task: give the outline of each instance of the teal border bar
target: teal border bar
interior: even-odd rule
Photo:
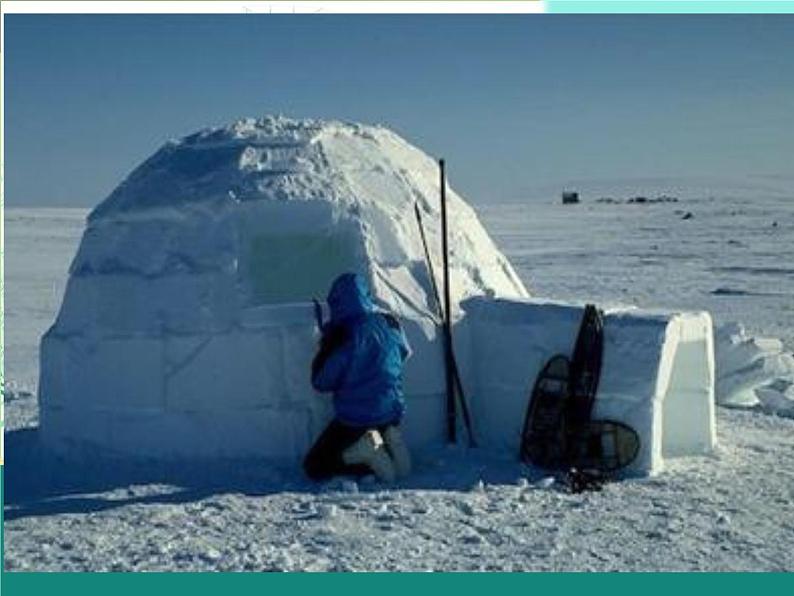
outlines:
[[[409,573],[365,574],[325,573],[294,574],[220,573],[216,574],[140,573],[131,574],[5,573],[4,592],[13,595],[49,594],[97,594],[119,596],[149,594],[166,594],[173,596],[184,593],[194,596],[205,594],[255,594],[266,596],[295,593],[319,594],[360,593],[362,589],[378,596],[405,596],[406,591],[419,588],[430,589],[432,594],[443,594],[451,590],[458,596],[520,590],[522,594],[555,593],[602,593],[607,590],[623,593],[628,590],[638,594],[658,594],[672,590],[696,589],[700,593],[745,594],[769,589],[777,594],[789,593],[794,584],[794,574],[778,573],[704,573],[700,574],[658,573],[599,574],[587,573],[508,573],[473,573],[445,574]]]
[[[697,14],[728,14],[732,13],[743,14],[789,14],[794,13],[794,1],[785,0],[667,0],[546,0],[546,13],[566,13],[609,14],[632,13]]]

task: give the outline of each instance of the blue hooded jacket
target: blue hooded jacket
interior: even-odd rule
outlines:
[[[333,392],[334,407],[338,421],[353,426],[374,426],[399,423],[405,408],[402,386],[402,373],[403,363],[410,353],[408,343],[396,318],[388,314],[377,312],[372,301],[366,282],[362,276],[350,272],[338,277],[333,283],[327,299],[330,309],[331,321],[323,326],[323,336],[320,349],[312,365],[312,384],[318,391]]]

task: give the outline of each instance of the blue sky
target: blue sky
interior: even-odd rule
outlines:
[[[154,15],[5,15],[5,164],[7,205],[96,205],[137,165],[168,139],[241,117],[277,113],[300,117],[326,117],[387,124],[428,152],[448,158],[451,184],[474,202],[522,199],[540,186],[559,187],[580,180],[699,176],[784,175],[794,171],[794,15],[624,15],[432,16]]]

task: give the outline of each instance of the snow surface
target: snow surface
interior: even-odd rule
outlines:
[[[434,448],[417,453],[417,473],[397,487],[338,482],[319,488],[307,484],[294,469],[264,467],[253,461],[229,467],[109,466],[101,460],[68,466],[40,448],[37,438],[37,341],[55,316],[66,279],[65,273],[82,231],[83,210],[8,210],[6,214],[6,379],[6,444],[5,569],[65,570],[134,569],[446,569],[645,570],[668,569],[735,570],[794,570],[790,554],[794,541],[794,421],[756,405],[746,411],[718,408],[719,447],[712,457],[676,459],[661,476],[612,484],[601,493],[571,495],[558,490],[559,484],[497,452]],[[741,370],[739,363],[791,354],[794,343],[794,279],[786,264],[794,259],[794,212],[789,198],[754,196],[752,200],[690,199],[685,204],[633,205],[595,205],[589,202],[572,207],[549,204],[482,206],[477,211],[496,241],[537,294],[564,300],[594,300],[605,306],[619,302],[712,312],[723,333],[717,333],[717,388],[725,370]],[[752,381],[756,388],[789,387],[790,371],[772,367]],[[758,336],[781,337],[780,343],[751,339]],[[679,208],[693,212],[694,218],[682,221]],[[746,332],[725,324],[740,320]]]

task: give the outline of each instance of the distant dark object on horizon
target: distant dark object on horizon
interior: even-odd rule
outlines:
[[[564,205],[573,204],[578,204],[580,201],[578,192],[570,191],[562,191],[562,202]]]
[[[649,198],[641,195],[639,196],[635,196],[624,200],[622,199],[615,199],[611,197],[603,197],[596,199],[596,203],[607,204],[638,204],[642,205],[662,203],[675,203],[679,202],[679,198],[671,196],[664,195],[654,198]]]
[[[693,213],[688,211],[683,215],[681,219],[684,220],[692,219],[694,217]]]

